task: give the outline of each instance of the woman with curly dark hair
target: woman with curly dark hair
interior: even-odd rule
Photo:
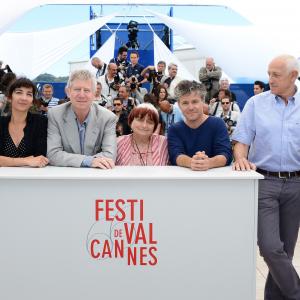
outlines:
[[[2,116],[0,119],[0,166],[5,167],[16,167],[20,166],[39,167],[45,167],[48,163],[48,159],[46,158],[47,144],[47,119],[40,115],[30,113],[29,111],[33,103],[34,97],[36,93],[36,87],[32,81],[26,78],[19,78],[12,83],[8,88],[7,97],[11,107],[11,115],[7,116]]]

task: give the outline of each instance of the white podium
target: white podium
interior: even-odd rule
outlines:
[[[208,300],[255,300],[256,233],[258,180],[264,178],[256,172],[234,172],[229,167],[200,172],[177,167],[118,167],[112,170],[80,169],[47,167],[43,169],[19,168],[0,168],[0,234],[1,238],[0,263],[0,299],[11,300],[94,300],[98,299],[159,300],[195,299]]]

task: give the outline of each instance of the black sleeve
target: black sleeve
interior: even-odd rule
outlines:
[[[4,139],[5,133],[8,129],[9,118],[7,117],[2,116],[1,118],[0,116],[0,155],[3,155],[4,151]]]
[[[36,116],[38,117],[36,121],[35,136],[33,137],[34,141],[33,152],[33,156],[37,156],[41,155],[46,156],[47,150],[47,127],[48,121],[46,117],[42,116]]]

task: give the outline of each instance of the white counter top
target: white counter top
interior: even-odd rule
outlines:
[[[1,167],[0,168],[0,179],[39,180],[51,179],[68,180],[110,180],[114,179],[123,180],[153,180],[157,179],[162,180],[170,180],[213,179],[235,179],[239,180],[256,179],[263,179],[263,176],[253,171],[245,171],[243,172],[233,171],[231,167],[226,167],[213,169],[206,171],[193,171],[189,169],[175,166],[159,167],[147,166],[149,167],[141,167],[137,166],[131,167],[117,167],[111,170],[106,170],[87,168],[77,168],[55,167],[49,166],[45,168]]]

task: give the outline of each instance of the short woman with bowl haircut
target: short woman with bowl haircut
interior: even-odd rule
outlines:
[[[130,113],[128,119],[128,123],[131,128],[133,133],[119,137],[117,141],[117,156],[116,165],[130,166],[162,166],[168,164],[168,158],[167,141],[166,137],[154,133],[154,132],[158,125],[159,121],[159,116],[155,107],[149,103],[143,103],[134,108]]]
[[[48,163],[48,159],[46,158],[47,142],[47,119],[40,115],[30,113],[29,111],[33,103],[34,97],[36,93],[36,88],[33,82],[26,78],[19,78],[12,83],[8,88],[7,94],[7,98],[10,103],[11,109],[11,114],[0,118],[0,166],[5,167],[16,167],[20,166],[39,167],[45,167]]]

